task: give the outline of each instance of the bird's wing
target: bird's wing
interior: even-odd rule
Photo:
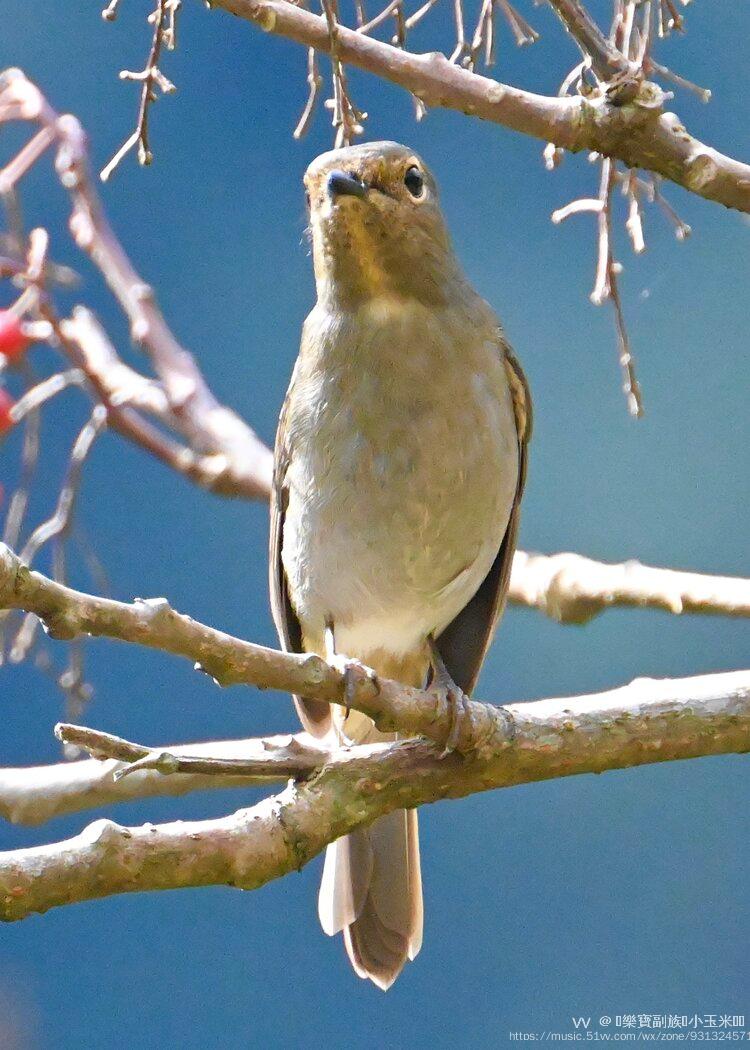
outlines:
[[[530,393],[523,371],[509,348],[504,347],[505,363],[513,403],[518,439],[519,462],[517,487],[507,528],[498,553],[488,574],[473,597],[436,640],[439,652],[454,682],[467,693],[471,693],[478,676],[497,623],[503,612],[507,595],[520,515],[520,507],[526,476],[528,445],[532,428],[532,414]]]
[[[282,558],[284,520],[288,500],[287,471],[291,454],[288,437],[289,429],[286,424],[286,416],[290,399],[288,393],[280,415],[274,455],[274,473],[270,503],[269,585],[272,616],[284,651],[300,653],[304,651],[301,627],[290,599]],[[317,737],[324,737],[331,726],[331,708],[326,702],[306,700],[295,695],[294,702],[303,725],[308,732]]]

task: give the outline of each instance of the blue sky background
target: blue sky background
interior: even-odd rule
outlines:
[[[250,895],[224,888],[122,897],[62,909],[0,930],[0,1009],[26,1048],[127,1047],[502,1047],[513,1030],[571,1030],[571,1014],[750,1012],[746,948],[750,925],[750,794],[745,757],[726,757],[533,785],[434,806],[421,812],[427,925],[423,951],[387,995],[351,975],[340,943],[321,934],[314,909],[320,863]],[[354,96],[369,112],[368,137],[404,140],[421,152],[439,177],[445,212],[468,273],[502,318],[532,383],[537,421],[520,542],[526,548],[748,575],[748,225],[738,216],[668,186],[668,196],[695,232],[680,245],[657,212],[647,214],[648,253],[636,260],[618,226],[623,296],[648,412],[642,423],[628,418],[621,395],[610,310],[589,305],[596,236],[590,216],[552,227],[548,214],[572,197],[593,193],[597,172],[577,157],[552,175],[542,168],[539,142],[437,110],[416,126],[405,93],[353,73]],[[180,90],[152,112],[154,167],[140,170],[131,156],[102,191],[108,214],[137,266],[156,289],[175,332],[198,356],[216,392],[271,440],[313,289],[300,178],[309,161],[332,142],[325,112],[301,144],[290,137],[305,96],[303,50],[190,1],[182,15],[180,48],[163,66]],[[81,520],[107,565],[115,596],[163,595],[198,618],[263,643],[275,641],[266,594],[267,509],[205,496],[114,436],[104,437],[87,467]],[[747,666],[750,649],[745,622],[617,611],[582,629],[557,626],[531,611],[510,610],[486,664],[477,695],[499,701],[597,690],[643,675],[682,675]],[[147,49],[146,3],[127,0],[115,25],[102,23],[97,5],[5,0],[0,65],[20,65],[43,86],[56,107],[76,113],[89,131],[95,166],[103,165],[131,130],[137,90],[117,80],[119,68],[140,68]],[[175,659],[102,642],[89,646],[89,675],[97,690],[86,716],[94,726],[152,743],[283,732],[296,724],[286,697],[243,689],[221,692]],[[673,105],[694,132],[743,159],[750,157],[745,100],[750,89],[746,15],[740,5],[691,5],[688,36],[661,48],[660,59],[715,92],[710,107],[681,92]],[[55,687],[28,667],[1,672],[0,762],[10,765],[58,760],[50,728],[63,712]],[[27,182],[27,218],[53,230],[55,256],[77,266],[85,280],[77,295],[97,310],[128,353],[126,328],[98,277],[66,242],[64,196],[43,165]],[[544,36],[534,48],[518,52],[501,26],[498,77],[535,90],[554,91],[576,56],[549,9],[520,4]],[[43,477],[35,499],[36,521],[48,513],[84,402],[70,393],[45,420]],[[128,823],[219,815],[259,797],[249,790],[126,805],[110,813]],[[0,826],[0,848],[52,841],[76,833],[89,818],[83,814],[35,829]],[[447,41],[439,15],[413,42],[421,50]],[[0,477],[13,484],[14,444],[2,449]],[[0,138],[3,159],[21,137]],[[52,353],[37,352],[41,370],[53,366]]]

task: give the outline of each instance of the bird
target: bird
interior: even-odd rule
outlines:
[[[435,179],[421,158],[408,147],[388,141],[363,143],[326,152],[310,163],[304,176],[317,299],[303,326],[300,349],[278,423],[271,501],[270,586],[272,614],[284,650],[318,654],[345,672],[358,669],[411,686],[435,688],[452,703],[455,715],[445,750],[454,749],[462,702],[472,690],[505,603],[517,533],[531,427],[531,400],[526,380],[493,310],[473,289],[456,258],[442,213]],[[386,991],[422,945],[423,909],[417,813],[412,810],[391,813],[327,846],[318,903],[319,919],[327,935],[341,934],[355,973]],[[370,719],[347,707],[294,697],[304,730],[332,746],[395,739],[378,731]]]

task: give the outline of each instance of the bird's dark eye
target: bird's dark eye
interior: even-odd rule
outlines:
[[[404,183],[407,189],[412,196],[417,199],[421,198],[424,193],[424,176],[418,167],[413,165],[406,172],[404,176]]]

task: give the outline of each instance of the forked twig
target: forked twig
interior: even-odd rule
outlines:
[[[153,156],[149,140],[149,121],[150,107],[157,99],[157,88],[163,95],[176,91],[175,85],[158,69],[163,46],[173,50],[176,42],[176,15],[180,6],[180,0],[157,0],[157,6],[148,18],[153,26],[152,42],[144,69],[137,72],[126,70],[120,71],[120,79],[141,83],[140,101],[135,129],[100,172],[101,181],[107,181],[122,160],[132,148],[137,147],[137,154],[140,165],[151,165]],[[113,20],[115,8],[111,3],[102,14],[108,20]]]
[[[338,0],[321,0],[328,28],[333,87],[333,97],[324,104],[332,111],[332,124],[335,130],[335,147],[339,147],[351,144],[354,138],[362,134],[364,130],[363,125],[368,115],[359,110],[351,100],[346,72],[340,59],[337,40],[338,28]]]

